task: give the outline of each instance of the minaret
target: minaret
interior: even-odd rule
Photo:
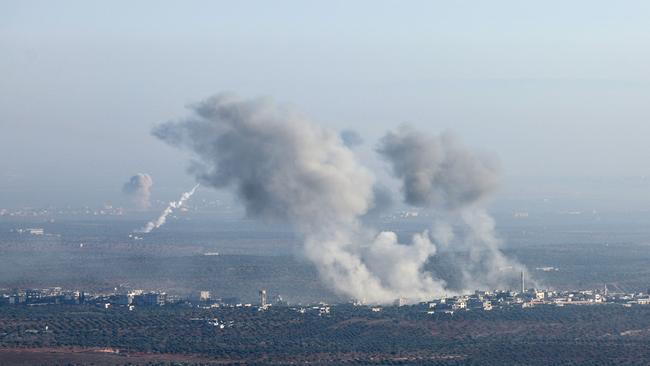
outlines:
[[[521,293],[524,293],[525,291],[525,276],[524,271],[521,271]]]
[[[262,289],[259,291],[260,301],[260,307],[264,308],[265,307],[267,306],[267,291],[266,289]]]

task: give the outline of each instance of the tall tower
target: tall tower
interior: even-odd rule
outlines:
[[[525,276],[524,271],[521,271],[521,293],[524,293],[525,291]]]
[[[260,303],[260,307],[266,307],[267,305],[267,291],[266,289],[262,289],[259,291]]]

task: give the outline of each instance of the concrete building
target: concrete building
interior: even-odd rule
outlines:
[[[166,299],[167,297],[166,293],[146,293],[142,294],[133,296],[132,304],[138,306],[162,306],[166,304]]]
[[[452,310],[463,310],[467,308],[467,301],[466,303],[465,299],[458,299],[452,306]]]

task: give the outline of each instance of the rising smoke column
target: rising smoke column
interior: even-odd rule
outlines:
[[[506,257],[500,250],[501,242],[496,235],[494,221],[485,208],[486,201],[497,188],[499,175],[498,166],[494,160],[470,151],[457,140],[452,134],[446,133],[439,136],[432,136],[405,126],[394,132],[390,132],[384,136],[377,150],[390,164],[394,176],[402,181],[402,190],[405,202],[414,206],[436,209],[437,219],[433,226],[432,237],[438,245],[441,252],[446,252],[462,277],[460,281],[463,291],[479,288],[491,288],[508,286],[524,267],[517,262]],[[461,259],[461,254],[467,257]]]
[[[150,175],[145,173],[138,173],[130,178],[122,187],[122,192],[129,197],[136,206],[140,209],[148,209],[150,205],[151,188],[153,184],[153,181]]]
[[[427,233],[415,235],[411,245],[400,244],[393,232],[377,232],[362,225],[359,220],[374,204],[374,179],[371,173],[358,164],[353,154],[338,135],[315,125],[294,111],[279,107],[265,99],[243,100],[231,95],[219,95],[192,106],[192,116],[184,120],[162,124],[154,129],[153,134],[169,144],[192,151],[197,157],[190,170],[200,183],[216,188],[229,188],[234,190],[244,205],[248,216],[268,220],[287,220],[304,236],[304,255],[314,263],[325,283],[340,294],[362,299],[370,303],[386,303],[405,296],[412,301],[428,299],[444,291],[444,282],[435,279],[421,270],[427,260],[436,250]]]
[[[174,201],[170,202],[166,208],[156,220],[148,222],[145,226],[135,231],[141,233],[149,233],[153,230],[158,228],[165,224],[168,216],[172,213],[174,209],[177,209],[183,206],[186,201],[194,194],[199,185],[198,183],[189,191],[182,194],[178,201]]]

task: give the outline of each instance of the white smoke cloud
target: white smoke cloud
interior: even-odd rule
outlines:
[[[197,184],[189,191],[182,194],[178,201],[171,201],[168,205],[157,219],[149,222],[141,228],[135,231],[139,233],[149,233],[153,230],[158,228],[165,224],[168,216],[172,213],[174,209],[177,209],[183,206],[186,201],[194,194],[199,185]]]
[[[268,99],[244,100],[234,96],[222,94],[208,99],[191,107],[192,115],[186,119],[159,125],[153,130],[153,135],[174,146],[192,151],[196,158],[190,170],[201,184],[217,188],[229,188],[235,191],[246,209],[247,216],[267,220],[287,220],[298,230],[304,239],[304,254],[316,267],[325,283],[338,293],[372,303],[387,303],[399,298],[407,298],[411,302],[429,299],[449,292],[445,281],[433,277],[424,268],[428,260],[437,250],[428,232],[414,235],[410,244],[399,243],[396,234],[391,232],[378,232],[363,224],[361,218],[376,205],[374,176],[357,162],[351,150],[336,133],[320,128],[295,111],[277,106]],[[463,201],[475,201],[471,194],[459,191],[453,198]],[[464,173],[451,168],[454,174],[460,178]],[[435,193],[436,199],[444,193]]]
[[[404,126],[396,132],[389,132],[382,140],[377,150],[390,164],[394,176],[402,181],[402,188],[405,202],[415,206],[435,209],[438,215],[433,225],[432,237],[453,264],[458,266],[457,270],[461,275],[459,282],[464,290],[481,288],[507,287],[525,268],[517,262],[506,257],[500,249],[501,243],[496,234],[494,221],[485,208],[486,201],[495,190],[498,184],[498,166],[494,160],[471,151],[462,145],[455,137],[448,133],[438,136],[431,136]]]
[[[150,175],[145,173],[138,173],[130,178],[122,187],[122,192],[129,197],[136,206],[140,209],[148,209],[151,205],[150,200],[151,192],[151,188],[153,184],[153,181]]]
[[[359,220],[373,204],[373,191],[374,179],[371,173],[359,164],[338,135],[318,127],[296,112],[278,107],[266,99],[244,100],[228,95],[218,95],[194,106],[195,115],[187,120],[160,125],[154,131],[154,135],[171,144],[192,150],[197,156],[199,161],[192,170],[201,183],[218,188],[232,187],[245,205],[248,216],[270,220],[285,219],[294,225],[304,237],[305,256],[313,262],[326,283],[339,293],[371,302],[389,302],[399,297],[430,298],[442,287],[420,269],[435,247],[425,238],[419,238],[413,246],[399,245],[394,234],[385,233],[377,234],[362,226]],[[388,257],[400,255],[399,263],[389,266],[385,265]]]

